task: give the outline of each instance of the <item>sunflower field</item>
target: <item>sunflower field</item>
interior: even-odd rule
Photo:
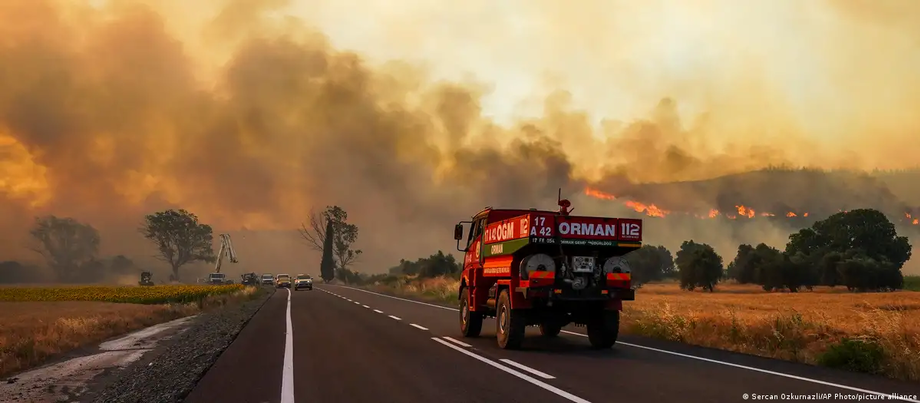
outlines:
[[[0,288],[0,301],[10,302],[31,301],[89,301],[123,303],[148,304],[187,303],[200,301],[210,296],[230,293],[244,289],[245,285],[237,284],[231,285],[166,285],[144,286],[71,286],[49,287],[8,287]]]

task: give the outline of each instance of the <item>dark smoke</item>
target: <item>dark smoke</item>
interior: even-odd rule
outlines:
[[[628,210],[577,196],[588,183],[618,184],[702,179],[784,163],[801,163],[801,150],[789,154],[783,145],[763,146],[747,138],[721,148],[707,142],[710,134],[721,129],[718,113],[686,127],[679,117],[679,102],[665,93],[646,118],[630,122],[604,121],[601,132],[593,131],[590,115],[571,106],[571,94],[558,89],[546,98],[544,116],[507,126],[491,121],[482,110],[483,89],[477,84],[432,81],[408,63],[371,64],[358,54],[333,48],[322,34],[297,20],[270,23],[266,14],[287,4],[283,1],[227,1],[205,27],[192,33],[170,30],[168,21],[181,15],[178,10],[119,0],[101,10],[82,3],[45,0],[6,0],[0,8],[0,156],[0,173],[0,222],[4,227],[0,252],[12,259],[26,258],[22,244],[33,215],[50,213],[75,217],[101,229],[105,255],[127,254],[140,263],[154,252],[135,231],[144,214],[167,207],[186,207],[221,231],[231,231],[242,262],[237,271],[314,271],[320,257],[306,249],[293,231],[312,209],[338,204],[361,229],[358,246],[366,252],[359,270],[377,273],[402,258],[426,255],[437,249],[451,250],[451,225],[486,206],[554,208],[557,188],[576,200],[576,211],[586,214],[628,214]],[[749,185],[729,182],[712,185],[688,185],[688,190],[635,190],[642,196],[717,205],[757,196]],[[695,234],[692,226],[676,232],[665,229],[645,232],[650,242],[672,244]],[[812,182],[783,181],[760,185],[789,195],[816,186]],[[738,235],[705,230],[712,243],[734,248]],[[766,239],[783,238],[783,231],[771,226],[756,229]],[[882,195],[853,203],[889,203],[890,196]],[[813,196],[805,206],[833,206]],[[786,137],[807,144],[796,133]]]

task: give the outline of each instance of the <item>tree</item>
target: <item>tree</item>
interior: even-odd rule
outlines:
[[[211,226],[201,223],[196,215],[183,209],[175,210],[170,209],[145,216],[145,222],[140,231],[144,237],[155,244],[159,253],[157,258],[170,264],[172,271],[169,281],[179,281],[179,268],[183,265],[197,261],[212,263],[217,259],[212,248],[213,234]]]
[[[324,228],[324,224],[331,221],[334,232],[333,243],[333,254],[337,268],[346,269],[352,264],[356,262],[362,253],[361,250],[352,249],[352,245],[357,241],[358,233],[358,226],[347,223],[347,212],[338,206],[327,206],[326,210],[320,213],[312,211],[309,218],[310,228],[303,224],[299,232],[301,236],[310,247],[317,251],[323,252],[328,226]]]
[[[639,286],[648,282],[655,281],[660,281],[674,276],[674,260],[670,251],[663,246],[644,245],[639,249],[629,253],[625,257],[629,264],[631,271],[631,281],[633,285]]]
[[[109,263],[109,269],[114,273],[121,274],[125,274],[130,273],[134,266],[133,261],[123,255],[118,255],[113,257]]]
[[[911,257],[912,248],[906,237],[897,235],[894,225],[882,212],[871,209],[858,209],[847,212],[837,213],[791,235],[787,244],[785,253],[789,256],[799,256],[807,266],[817,268],[817,273],[810,274],[823,284],[833,286],[841,283],[853,291],[884,290],[903,288],[903,276],[901,272],[902,265]]]
[[[333,245],[334,229],[332,220],[327,220],[327,225],[325,231],[325,238],[324,240],[322,258],[320,267],[321,273],[321,278],[327,283],[331,282],[336,277],[335,264],[333,253]]]
[[[697,287],[700,287],[711,292],[714,291],[714,287],[719,281],[723,275],[723,262],[722,257],[717,254],[712,247],[706,244],[699,244],[689,240],[682,243],[680,249],[677,254],[675,261],[679,269],[681,288],[691,291]]]
[[[462,264],[451,254],[445,254],[440,249],[437,253],[425,258],[420,258],[413,262],[403,259],[400,260],[400,265],[390,268],[389,273],[394,275],[399,274],[413,276],[417,275],[420,278],[431,278],[445,276],[451,276],[458,277],[462,270]]]
[[[748,244],[741,244],[738,249],[736,256],[733,261],[729,263],[727,270],[728,277],[736,280],[741,284],[749,284],[755,282],[754,273],[756,266],[753,261],[755,257],[755,248]]]
[[[34,226],[29,234],[38,241],[39,247],[30,248],[44,257],[59,280],[67,282],[76,280],[80,276],[82,271],[90,271],[95,267],[94,263],[99,250],[101,239],[97,230],[90,225],[68,217],[60,218],[52,215],[41,217],[36,217]]]

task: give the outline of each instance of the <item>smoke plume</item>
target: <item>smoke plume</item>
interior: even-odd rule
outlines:
[[[528,1],[512,6],[476,1],[429,7],[420,2],[237,0],[191,2],[124,0],[100,1],[5,0],[0,5],[0,224],[0,258],[22,259],[30,217],[50,213],[89,222],[101,230],[105,253],[144,257],[154,252],[136,231],[144,215],[161,208],[184,207],[233,237],[244,269],[265,272],[316,272],[319,261],[294,232],[312,208],[340,205],[360,228],[358,247],[366,251],[358,270],[377,273],[401,259],[452,249],[451,225],[486,206],[554,208],[557,187],[572,199],[578,214],[637,216],[631,208],[582,195],[588,185],[614,191],[630,184],[700,180],[783,164],[821,168],[892,169],[914,166],[914,144],[920,124],[920,55],[920,4],[912,1],[834,2],[771,1],[739,3],[713,0],[662,5],[606,0],[563,6],[547,1]],[[729,261],[739,241],[782,243],[789,228],[767,223],[742,230],[727,224],[654,225],[645,230],[646,242],[674,247],[687,238],[716,245]],[[814,192],[810,184],[789,181],[782,194]],[[748,201],[712,200],[685,194],[683,202],[735,204]],[[748,197],[728,182],[714,193]]]

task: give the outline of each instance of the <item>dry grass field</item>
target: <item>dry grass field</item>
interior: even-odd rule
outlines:
[[[159,323],[195,314],[204,310],[251,298],[256,291],[254,287],[236,287],[223,293],[205,295],[202,299],[190,302],[184,297],[180,303],[159,303],[147,304],[86,301],[86,295],[75,295],[73,299],[83,299],[79,301],[60,300],[74,293],[74,287],[43,287],[44,292],[38,292],[33,289],[25,294],[23,286],[15,289],[0,287],[0,295],[16,296],[15,302],[0,301],[0,375],[0,379],[22,370],[36,366],[59,354],[86,346],[92,346],[113,337]],[[101,292],[99,287],[90,288],[100,300],[106,300],[126,293],[121,289],[117,294]],[[145,295],[164,292],[146,287],[136,287],[135,295]],[[24,295],[33,295],[41,301],[23,301]]]
[[[797,293],[768,293],[755,286],[724,284],[717,287],[715,293],[682,291],[676,284],[647,284],[637,291],[636,301],[626,301],[621,327],[623,333],[635,334],[775,358],[876,373],[905,380],[920,380],[920,292],[905,291],[890,293],[850,293],[843,290],[823,287]],[[368,286],[377,291],[457,306],[457,280],[440,278],[403,283],[393,286]]]

